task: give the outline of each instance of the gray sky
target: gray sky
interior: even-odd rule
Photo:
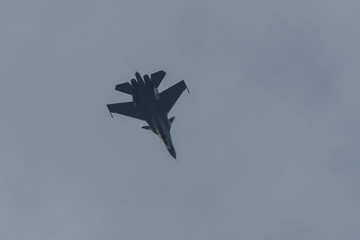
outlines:
[[[0,224],[0,239],[42,239],[195,239],[358,239],[360,235],[359,144],[360,140],[359,81],[360,34],[358,30],[360,19],[360,2],[355,0],[255,1],[213,1],[141,1],[125,0],[17,1],[1,0],[0,5]],[[128,96],[113,91],[116,84],[130,80],[135,72],[151,73],[162,69],[168,73],[161,86],[162,90],[184,78],[192,94],[184,93],[173,109],[176,119],[171,130],[179,162],[174,161],[156,136],[139,128],[140,121],[120,116],[110,117],[105,104],[130,100]]]

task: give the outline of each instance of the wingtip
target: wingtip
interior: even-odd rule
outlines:
[[[112,118],[113,118],[113,114],[112,113],[110,110],[109,105],[107,105],[107,107]]]
[[[186,89],[190,95],[190,92],[184,80],[181,80],[184,82]]]

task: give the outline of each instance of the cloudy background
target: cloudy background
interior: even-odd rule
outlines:
[[[36,0],[0,0],[0,238],[9,240],[28,239],[176,239],[358,239],[360,235],[359,143],[360,133],[359,89],[360,61],[360,2],[354,0],[256,1],[248,0],[196,1],[70,0],[58,1]],[[116,84],[130,80],[135,72],[151,73],[162,69],[168,72],[161,86],[161,91],[184,78],[191,92],[183,94],[171,112],[177,117],[171,130],[179,161],[174,161],[156,136],[141,129],[139,121],[118,115],[111,119],[105,104],[130,100],[129,96],[113,91]]]

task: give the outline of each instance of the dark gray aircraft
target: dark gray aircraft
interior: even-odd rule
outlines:
[[[149,76],[144,74],[143,79],[137,71],[135,74],[136,79],[131,79],[130,83],[128,82],[116,85],[115,90],[132,95],[132,102],[127,102],[107,105],[111,115],[115,113],[124,115],[148,122],[148,126],[142,126],[143,129],[150,130],[157,135],[158,135],[165,145],[170,154],[176,159],[176,153],[172,141],[170,133],[171,125],[175,118],[175,117],[168,118],[168,114],[184,90],[188,90],[184,80],[181,81],[160,93],[159,94],[158,87],[166,74],[163,70],[154,73]]]

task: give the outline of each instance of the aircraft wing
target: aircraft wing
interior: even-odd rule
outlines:
[[[134,106],[133,102],[123,102],[125,103],[109,104],[107,105],[108,109],[109,109],[110,113],[115,113],[138,119],[146,121],[146,119],[145,114],[141,110]]]
[[[184,81],[184,79],[176,84],[160,93],[160,105],[163,111],[164,111],[167,113],[169,113],[172,108],[184,90],[188,88],[187,87]]]
[[[166,74],[166,71],[165,73],[162,69],[161,71],[159,71],[155,73],[151,74],[151,79],[153,82],[155,87],[157,88],[160,84]]]

